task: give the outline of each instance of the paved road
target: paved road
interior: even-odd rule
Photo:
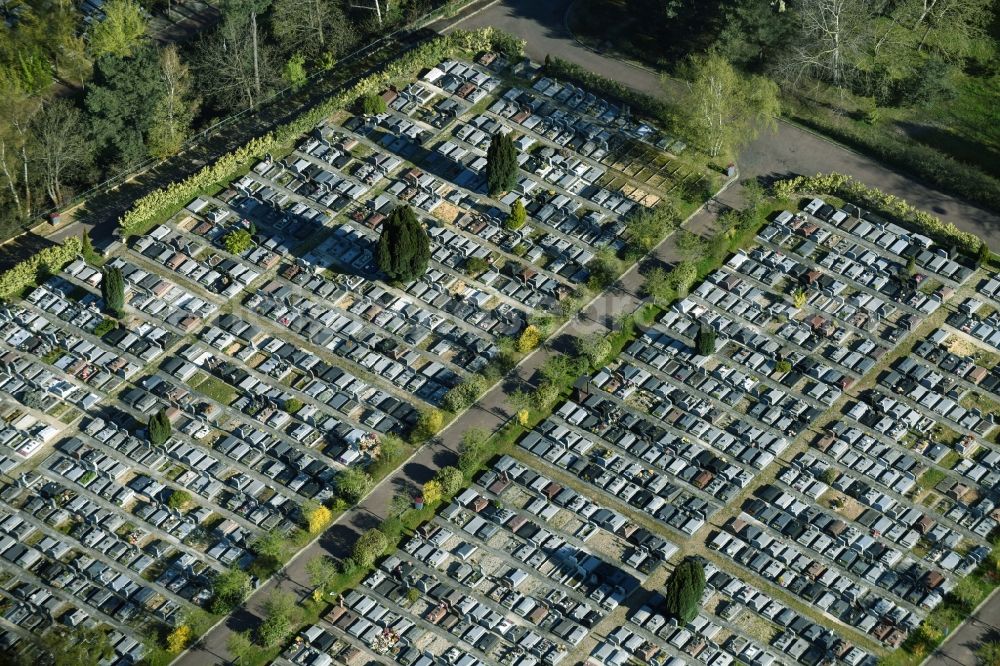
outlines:
[[[189,40],[196,36],[202,31],[215,25],[221,17],[219,9],[213,4],[213,0],[173,0],[170,11],[157,11],[150,23],[150,35],[160,44],[183,42]]]
[[[994,251],[1000,251],[1000,216],[997,211],[987,211],[922,184],[899,172],[794,125],[782,121],[776,134],[765,132],[742,151],[739,168],[744,177],[769,176],[837,171],[854,175],[862,181],[905,199],[912,204],[985,239]],[[526,41],[526,55],[541,62],[547,54],[560,57],[646,93],[664,95],[659,73],[599,54],[575,41],[565,26],[565,14],[574,0],[503,0],[458,23],[457,27],[469,29],[490,25],[517,35]]]
[[[989,641],[995,642],[1000,641],[1000,594],[996,590],[980,607],[976,612],[953,632],[947,640],[925,660],[921,666],[976,666],[978,661],[975,653],[982,644]]]

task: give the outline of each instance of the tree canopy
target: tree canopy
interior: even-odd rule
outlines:
[[[121,168],[137,164],[149,154],[147,139],[155,117],[158,104],[165,94],[165,85],[161,73],[161,65],[156,49],[149,45],[137,49],[129,56],[105,55],[97,60],[93,81],[87,87],[85,102],[99,159]]]
[[[170,420],[165,409],[161,409],[150,417],[147,429],[149,439],[155,446],[162,446],[170,437],[172,428]]]
[[[487,153],[486,173],[488,189],[490,196],[496,196],[503,192],[511,191],[517,184],[518,167],[517,160],[517,151],[510,136],[499,132],[493,135]]]
[[[311,559],[306,565],[306,571],[309,578],[310,582],[314,587],[325,590],[337,579],[338,573],[337,567],[335,561],[329,557],[320,555]]]
[[[780,112],[779,92],[775,82],[761,76],[741,74],[720,55],[713,53],[706,56],[695,56],[690,59],[684,72],[687,83],[685,98],[680,106],[681,121],[692,140],[700,144],[711,157],[730,154],[756,136],[762,126],[774,128]]]
[[[131,56],[147,33],[148,25],[141,6],[132,0],[108,0],[101,8],[106,18],[95,23],[90,32],[89,47],[94,57],[110,56],[125,57]]]
[[[384,222],[377,247],[376,258],[379,268],[392,280],[407,282],[417,279],[425,273],[430,259],[430,244],[427,232],[417,219],[413,211],[409,206],[403,205],[395,208]]]
[[[360,104],[362,112],[366,115],[371,116],[377,115],[383,113],[387,110],[387,105],[384,98],[376,92],[369,92],[360,98]]]
[[[704,569],[701,561],[695,558],[689,557],[681,561],[673,571],[666,582],[664,594],[664,610],[670,616],[676,618],[682,624],[688,623],[697,616],[701,597],[705,587]]]
[[[509,230],[517,230],[526,224],[527,216],[525,206],[519,197],[513,203],[509,214],[505,222],[505,227]]]
[[[84,121],[81,111],[67,100],[56,99],[43,105],[41,111],[33,119],[31,124],[36,158],[48,197],[53,205],[62,205],[65,199],[65,186],[68,180],[83,173],[92,161],[93,146],[86,132],[81,131]]]
[[[193,81],[188,65],[182,61],[175,46],[170,44],[160,52],[160,78],[164,93],[154,108],[150,126],[148,142],[151,154],[157,157],[167,157],[178,152],[190,134],[193,120],[200,102],[193,95]]]
[[[606,337],[599,332],[595,332],[590,334],[574,338],[573,342],[577,354],[587,360],[591,367],[599,367],[605,360],[612,351],[612,346]]]
[[[354,559],[363,567],[371,566],[378,557],[383,554],[388,547],[389,543],[388,539],[382,531],[373,528],[368,530],[361,535],[356,542],[354,547],[353,554]]]
[[[253,243],[252,237],[249,231],[242,228],[238,228],[227,233],[223,238],[223,244],[227,252],[237,255],[241,254],[251,247]]]
[[[695,342],[698,353],[702,355],[708,355],[714,353],[716,346],[716,339],[717,335],[715,329],[709,325],[701,324],[697,332]]]
[[[332,59],[348,51],[356,42],[358,38],[353,25],[349,22],[339,3],[326,0],[275,0],[271,8],[271,29],[281,50],[287,54],[300,53],[310,60],[317,60],[328,54]]]
[[[337,474],[335,484],[338,495],[348,502],[354,504],[361,500],[368,492],[371,488],[373,482],[371,476],[366,472],[356,467],[348,467]]]
[[[226,614],[245,600],[252,588],[250,577],[246,572],[238,568],[231,568],[218,573],[213,580],[213,597],[209,606],[210,611],[217,614]]]
[[[118,317],[122,316],[124,305],[124,277],[120,268],[111,266],[104,267],[101,283],[102,297],[107,311]]]
[[[646,253],[652,249],[671,231],[676,227],[680,220],[677,210],[669,200],[665,200],[653,209],[640,207],[638,211],[628,216],[625,222],[624,238],[638,253]]]
[[[264,619],[258,627],[256,632],[258,643],[264,647],[274,647],[281,644],[287,639],[299,617],[300,612],[296,605],[295,599],[291,594],[273,591],[264,604]]]

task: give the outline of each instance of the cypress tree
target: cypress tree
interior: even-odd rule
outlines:
[[[90,237],[89,232],[85,231],[82,235],[81,240],[81,253],[85,261],[89,262],[95,257],[96,253]]]
[[[161,409],[150,418],[148,425],[148,438],[153,444],[158,446],[162,445],[169,439],[172,429],[171,424],[165,409]]]
[[[122,315],[124,304],[124,278],[120,269],[116,267],[104,267],[101,285],[102,293],[106,309],[118,317]]]
[[[977,262],[977,266],[981,265],[989,260],[991,254],[989,246],[987,245],[985,241],[981,241],[978,249],[976,258]]]
[[[390,279],[407,282],[418,278],[426,272],[430,257],[430,248],[429,237],[410,207],[403,205],[395,208],[383,224],[376,252],[376,260],[379,267]]]
[[[517,161],[517,152],[512,140],[508,134],[498,133],[494,134],[487,152],[487,181],[490,197],[513,189],[517,183],[518,166]]]
[[[703,565],[699,559],[689,557],[681,561],[671,574],[666,583],[664,594],[664,609],[667,614],[678,619],[678,621],[685,624],[697,616],[700,600],[705,588],[705,581]]]
[[[710,326],[705,325],[701,325],[697,333],[696,342],[697,352],[702,355],[708,355],[714,353],[716,346],[716,330]]]

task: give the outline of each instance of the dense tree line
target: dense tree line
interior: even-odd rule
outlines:
[[[643,44],[656,44],[658,53],[646,53],[647,59],[679,62],[693,54],[713,50],[728,61],[749,72],[766,74],[791,85],[802,85],[817,79],[877,98],[881,104],[921,102],[947,92],[949,74],[958,67],[995,58],[987,30],[993,18],[993,0],[701,0],[626,0],[626,17],[656,39],[643,40]]]
[[[132,169],[151,158],[165,158],[178,152],[195,131],[221,117],[257,106],[280,87],[302,85],[309,75],[331,68],[364,38],[426,12],[442,0],[404,0],[394,4],[380,29],[372,12],[351,10],[345,0],[222,0],[220,23],[184,44],[158,46],[150,34],[150,13],[167,11],[184,0],[105,0],[103,20],[86,23],[76,3],[27,0],[12,27],[0,22],[0,238],[10,235],[17,227],[98,182]]]
[[[671,108],[664,113],[687,139],[725,165],[756,132],[779,112],[950,192],[992,208],[998,202],[997,155],[1000,136],[989,121],[998,88],[1000,5],[993,0],[620,0],[581,0],[572,22],[577,33],[614,45],[615,49],[652,64],[690,84],[680,91],[676,81],[667,81]]]

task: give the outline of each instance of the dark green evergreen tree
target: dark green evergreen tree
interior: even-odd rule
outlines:
[[[118,317],[122,316],[124,305],[124,278],[120,269],[116,267],[104,267],[101,288],[106,310]]]
[[[487,152],[487,164],[486,168],[488,188],[491,196],[495,196],[503,192],[512,190],[517,183],[518,168],[517,157],[517,151],[510,136],[499,132],[493,136]]]
[[[708,355],[714,353],[716,346],[716,330],[710,326],[702,325],[699,328],[696,339],[696,347],[699,354],[704,355]]]
[[[981,241],[980,245],[977,252],[977,265],[981,265],[989,260],[991,255],[990,249],[985,241]]]
[[[172,429],[171,424],[165,409],[161,409],[150,418],[148,425],[148,435],[149,439],[153,444],[158,446],[162,445],[169,439]]]
[[[106,172],[134,165],[149,156],[146,140],[156,114],[155,109],[165,92],[158,52],[151,44],[137,49],[131,56],[123,57],[109,55],[100,57],[95,64],[93,80],[88,83],[84,103],[90,122],[90,132],[94,139],[98,153],[98,162]]]
[[[418,220],[410,206],[395,207],[383,224],[377,248],[376,259],[378,266],[390,279],[406,282],[419,278],[426,272],[430,257],[430,246],[428,234]]]
[[[96,254],[93,244],[88,231],[84,231],[81,237],[81,253],[84,259],[89,262]]]
[[[688,557],[681,561],[671,574],[666,583],[664,594],[664,610],[669,616],[674,617],[680,622],[686,624],[697,616],[701,597],[705,587],[705,579],[703,565],[699,559]]]

